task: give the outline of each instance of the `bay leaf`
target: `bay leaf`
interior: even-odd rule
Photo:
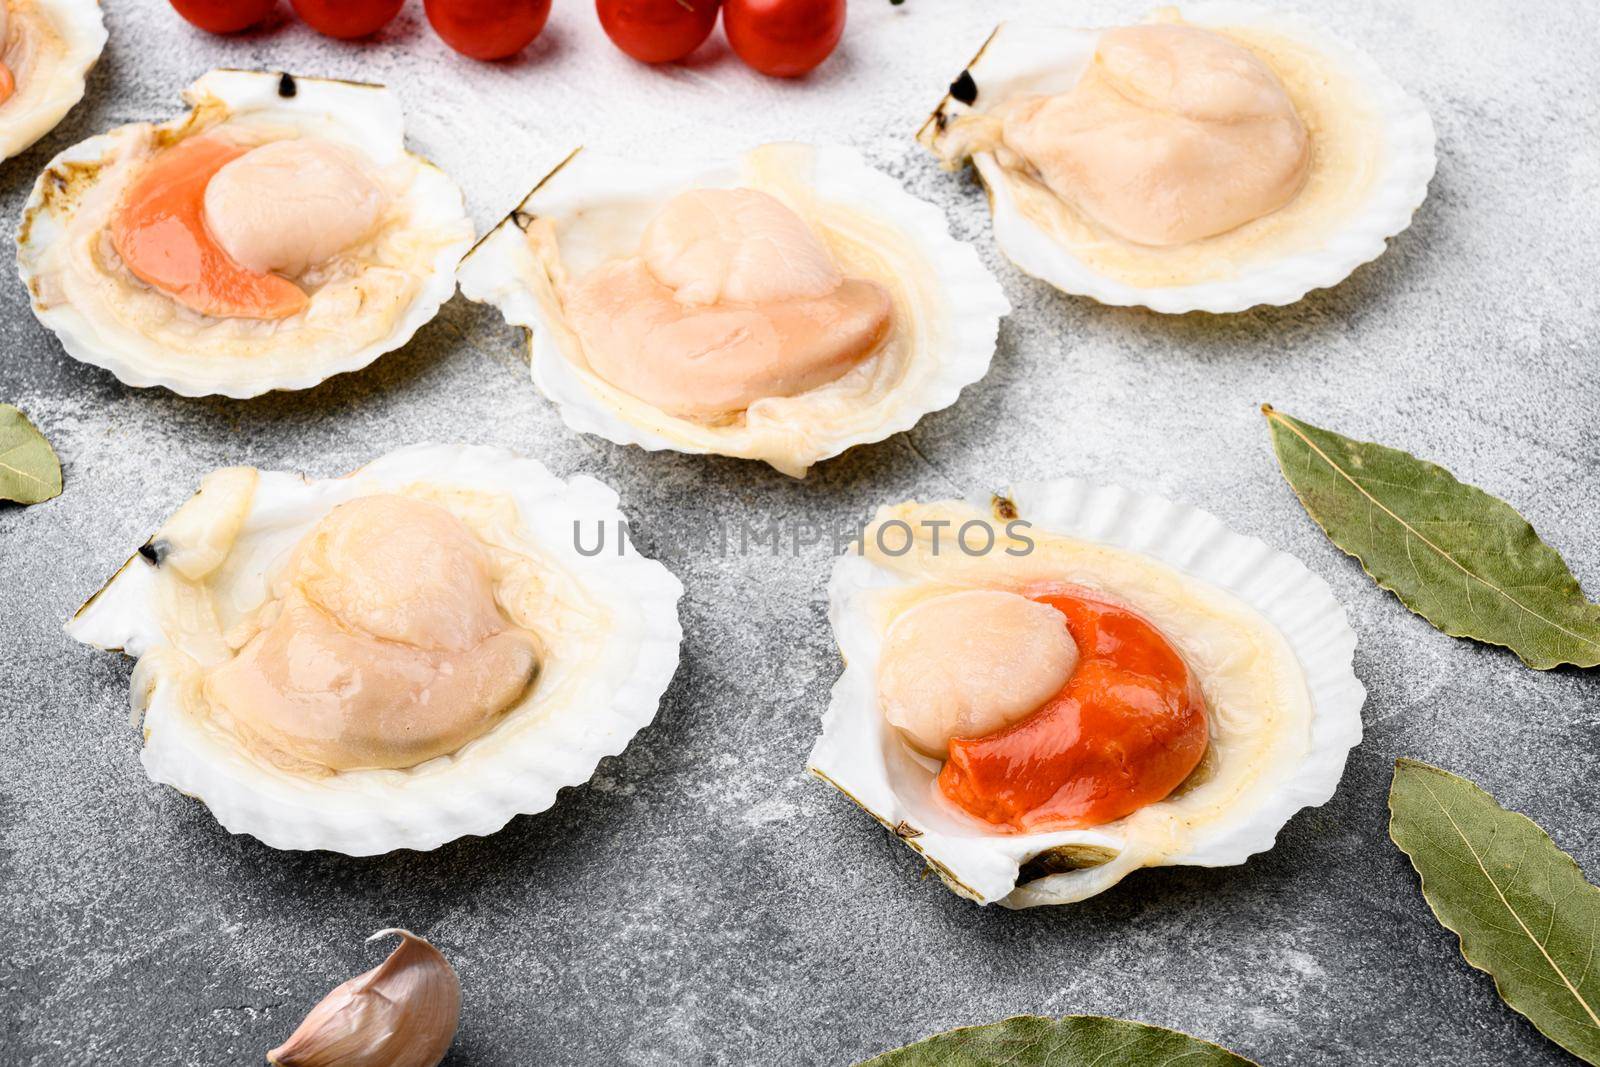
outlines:
[[[12,405],[0,403],[0,500],[14,501],[25,505],[39,503],[56,497],[62,492],[62,476],[59,461],[51,446],[20,410]]]
[[[858,1067],[1092,1067],[1159,1067],[1180,1063],[1185,1067],[1255,1067],[1253,1062],[1216,1045],[1176,1031],[1131,1021],[1095,1016],[1069,1016],[1065,1017],[1017,1016],[992,1024],[960,1028],[936,1035],[866,1061]]]
[[[1437,628],[1450,635],[1508,647],[1529,666],[1543,670],[1566,664],[1588,667],[1600,665],[1600,606],[1587,600],[1566,563],[1510,505],[1479,489],[1462,483],[1442,467],[1380,444],[1352,440],[1263,406],[1281,470],[1307,511],[1339,548],[1358,559],[1372,579]]]
[[[1427,764],[1401,758],[1396,765],[1390,796],[1390,835],[1420,874],[1423,895],[1440,922],[1458,936],[1463,956],[1474,967],[1491,974],[1501,998],[1551,1039],[1589,1064],[1600,1064],[1600,889],[1588,882],[1576,862],[1528,817],[1503,809],[1493,797],[1468,780]]]

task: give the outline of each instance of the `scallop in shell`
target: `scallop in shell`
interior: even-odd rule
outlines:
[[[0,160],[16,156],[49,132],[84,95],[87,75],[101,55],[107,36],[98,0],[11,0],[0,4]]]
[[[1272,846],[1280,829],[1297,810],[1329,800],[1342,774],[1348,752],[1360,739],[1364,690],[1351,669],[1355,636],[1326,584],[1293,558],[1231,531],[1210,514],[1152,497],[1062,480],[1021,485],[991,499],[903,504],[880,509],[855,551],[838,559],[829,587],[830,619],[845,662],[807,768],[858,803],[925,859],[953,891],[977,901],[1016,907],[1073,902],[1101,893],[1138,868],[1160,865],[1230,866]],[[1070,687],[1128,644],[1125,640],[1080,642],[1063,657],[1036,622],[1063,593],[1156,631],[1177,653],[1170,669],[1190,675],[1199,714],[1163,736],[1140,718],[1125,735],[1103,717],[1091,724],[1088,699],[1071,707],[1040,699],[1064,677]],[[1093,751],[1078,749],[1071,771],[1045,786],[1046,805],[1059,817],[1007,819],[983,811],[957,786],[978,781],[968,756],[976,743],[1014,739],[1057,706],[1065,708],[1060,745],[1096,744],[1095,731],[1113,730],[1100,756],[1115,765],[1111,791],[1099,789]],[[978,628],[918,626],[916,619],[978,593],[995,601]],[[928,736],[910,728],[897,701],[906,694],[962,712]],[[1121,808],[1105,806],[1153,753],[1167,779]],[[987,784],[1001,802],[1025,790],[1016,770],[1059,741],[1047,737]],[[1150,701],[1126,696],[1155,669],[1143,665],[1131,674],[1107,673],[1125,698],[1111,718],[1150,713]],[[920,679],[897,674],[908,632],[929,647]],[[1172,755],[1198,736],[1181,763]]]
[[[586,782],[603,756],[618,754],[652,717],[677,665],[681,631],[675,609],[683,586],[660,564],[628,551],[588,552],[578,541],[621,521],[614,492],[586,476],[560,482],[536,462],[496,448],[434,445],[396,451],[341,478],[317,480],[245,467],[218,470],[67,624],[79,641],[137,656],[131,695],[144,730],[143,763],[150,777],[202,800],[224,827],[282,849],[325,849],[355,855],[434,847],[463,835],[493,833],[515,815],[545,810],[562,787]]]
[[[69,356],[110,370],[128,385],[163,385],[181,394],[251,397],[273,389],[300,389],[363,366],[407,342],[454,291],[454,267],[473,237],[459,189],[435,166],[405,150],[402,113],[395,95],[381,86],[220,69],[203,76],[184,93],[192,111],[167,123],[133,123],[79,143],[56,156],[35,183],[18,231],[18,262],[37,317],[58,335]]]
[[[509,323],[529,329],[533,381],[554,401],[569,427],[626,445],[759,459],[796,478],[820,460],[911,427],[925,414],[952,404],[961,389],[984,375],[994,351],[999,319],[1010,307],[973,249],[951,238],[942,214],[842,147],[774,143],[728,162],[679,166],[618,160],[581,149],[541,180],[530,195],[464,259],[458,276],[467,297],[498,306]]]
[[[919,133],[919,140],[951,168],[971,162],[988,190],[996,243],[1023,270],[1065,292],[1120,306],[1136,305],[1167,313],[1240,311],[1260,304],[1289,305],[1313,289],[1334,285],[1385,250],[1387,239],[1407,228],[1435,170],[1435,133],[1427,111],[1365,55],[1309,21],[1240,3],[1216,2],[1165,8],[1135,27],[1086,28],[1018,21],[1000,24]]]

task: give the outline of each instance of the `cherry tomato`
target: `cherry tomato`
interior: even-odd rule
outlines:
[[[808,72],[822,62],[835,48],[843,32],[846,16],[846,0],[727,0],[724,9],[724,27],[731,48],[746,64],[767,75],[778,77],[797,77]]]
[[[186,20],[200,29],[216,34],[225,34],[241,31],[265,20],[276,6],[276,0],[171,0],[172,7]]]
[[[617,47],[633,58],[648,63],[662,63],[682,59],[702,44],[710,34],[717,17],[720,0],[595,0],[601,26]]]
[[[323,35],[341,39],[353,39],[371,35],[389,23],[399,11],[405,0],[291,0],[294,10],[303,21]]]
[[[496,60],[514,55],[536,38],[542,30],[550,12],[551,0],[424,0],[426,16],[436,32],[454,50],[470,57],[482,60]]]

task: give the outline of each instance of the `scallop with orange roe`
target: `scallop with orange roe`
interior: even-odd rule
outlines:
[[[37,181],[18,234],[19,262],[37,317],[56,332],[70,356],[110,369],[129,385],[163,385],[185,395],[253,396],[268,390],[306,388],[338,373],[359,368],[407,341],[453,291],[453,269],[473,233],[458,188],[431,164],[405,150],[402,118],[395,97],[382,87],[255,72],[214,71],[187,90],[190,113],[161,125],[133,124],[90,139],[59,154]]]
[[[1066,684],[1021,719],[1000,730],[952,739],[938,782],[943,795],[965,811],[995,826],[1025,832],[1091,827],[1113,822],[1170,795],[1191,774],[1207,750],[1208,738],[1204,696],[1194,675],[1158,628],[1133,611],[1076,589],[1029,590],[1028,598],[1056,610],[1079,655]]]
[[[1171,864],[1229,865],[1270,847],[1292,813],[1330,798],[1361,729],[1362,688],[1351,670],[1354,636],[1327,587],[1295,560],[1227,529],[1213,516],[1154,498],[1065,480],[1017,486],[991,499],[882,507],[854,553],[839,558],[830,585],[830,617],[845,663],[807,769],[853,799],[914,850],[960,895],[1013,907],[1072,902],[1102,892],[1138,868]]]
[[[304,290],[278,275],[248,270],[227,254],[208,231],[204,210],[206,188],[220,169],[249,152],[246,147],[200,136],[167,150],[154,159],[125,194],[125,202],[111,222],[111,242],[124,265],[137,278],[201,315],[222,318],[282,319],[303,311],[309,301]]]
[[[101,55],[107,36],[98,0],[28,0],[24,3],[0,3],[0,161],[19,154],[55,127],[84,94],[87,75]]]

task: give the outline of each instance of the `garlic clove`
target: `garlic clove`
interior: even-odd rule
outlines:
[[[436,1067],[451,1044],[459,1023],[460,987],[456,972],[430,942],[403,929],[384,929],[367,941],[398,934],[403,942],[378,966],[338,986],[314,1007],[285,1043],[267,1053],[267,1062],[276,1067]]]

